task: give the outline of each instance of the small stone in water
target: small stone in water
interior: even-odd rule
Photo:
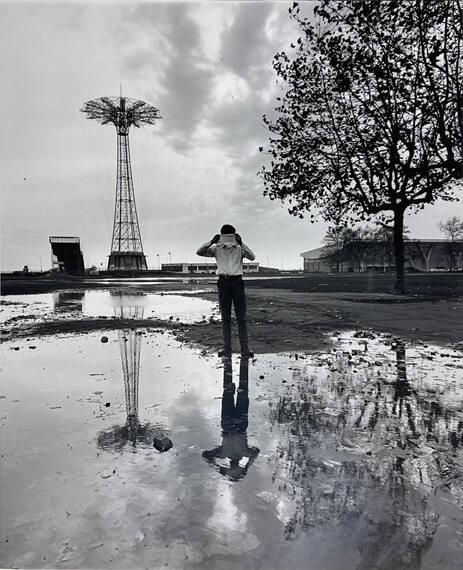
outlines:
[[[108,341],[108,337],[106,336],[102,336],[100,340],[101,340],[101,343],[107,343]]]
[[[169,450],[173,445],[172,441],[166,436],[164,435],[155,435],[153,439],[153,444],[156,449],[161,452],[164,452]]]

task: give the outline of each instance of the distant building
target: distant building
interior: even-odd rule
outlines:
[[[80,238],[72,236],[50,236],[49,241],[51,245],[52,253],[52,269],[59,272],[77,274],[85,272],[83,256],[80,247]]]
[[[336,271],[336,261],[331,257],[329,248],[325,247],[321,247],[301,253],[301,257],[303,257],[304,266],[303,267],[304,272],[317,273],[328,273]]]
[[[175,273],[186,273],[184,274],[194,273],[215,274],[217,270],[217,263],[198,263],[170,263],[162,264],[161,269],[164,271]],[[259,262],[250,262],[248,263],[243,263],[243,273],[255,273],[259,272]]]
[[[304,272],[332,273],[337,271],[342,272],[363,272],[367,271],[382,272],[391,271],[395,269],[392,241],[366,240],[354,240],[344,245],[338,252],[326,246],[304,252],[300,255],[304,260]],[[404,243],[405,268],[409,270],[422,271],[443,271],[463,269],[463,240],[452,241],[442,239],[416,240],[406,239]]]
[[[410,268],[423,271],[441,271],[463,269],[463,240],[455,240],[453,241],[441,239],[435,239],[433,240],[405,240],[406,260]]]

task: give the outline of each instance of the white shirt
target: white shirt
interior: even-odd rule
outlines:
[[[254,254],[243,242],[240,246],[236,240],[234,234],[223,234],[215,245],[208,242],[202,245],[197,251],[197,255],[207,257],[215,257],[217,261],[217,275],[235,276],[243,274],[243,257],[252,261],[256,258]]]

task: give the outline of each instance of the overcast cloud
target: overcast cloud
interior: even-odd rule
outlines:
[[[297,38],[297,29],[288,16],[289,2],[254,2],[157,3],[123,4],[0,4],[0,58],[3,79],[0,94],[3,110],[0,147],[2,198],[2,268],[9,271],[27,265],[34,269],[50,267],[48,235],[80,235],[86,264],[105,265],[110,245],[115,184],[116,130],[88,120],[78,111],[85,101],[105,95],[118,95],[121,84],[125,96],[143,99],[160,109],[163,118],[157,125],[130,131],[135,190],[143,242],[149,266],[157,267],[157,253],[166,262],[170,251],[173,261],[194,261],[196,247],[217,232],[222,223],[233,223],[264,265],[292,268],[301,267],[300,252],[318,247],[327,226],[291,218],[282,205],[262,197],[263,184],[257,174],[266,158],[257,150],[269,138],[261,117],[272,113],[277,92],[271,58]],[[436,221],[455,213],[455,205],[441,204],[407,220],[413,237],[440,237]]]

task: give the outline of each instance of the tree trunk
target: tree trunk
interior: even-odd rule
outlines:
[[[455,250],[454,245],[454,241],[452,236],[451,241],[451,242],[452,243],[448,244],[449,258],[449,270],[452,271],[454,267]]]
[[[405,291],[404,286],[404,241],[403,237],[404,221],[404,211],[401,207],[394,211],[394,256],[396,276],[394,291],[395,294],[404,294]]]

